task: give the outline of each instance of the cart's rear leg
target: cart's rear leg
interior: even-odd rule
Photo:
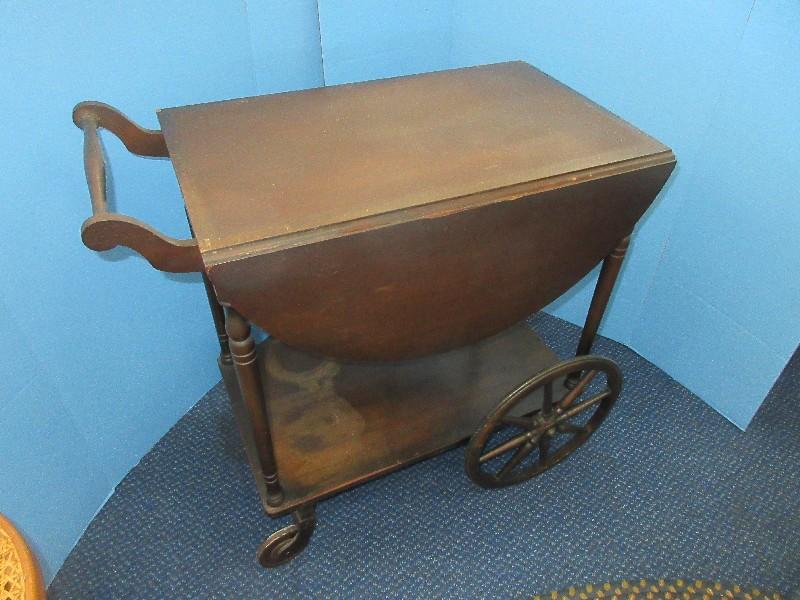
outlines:
[[[259,548],[257,555],[259,563],[266,568],[272,568],[285,564],[301,553],[307,545],[314,531],[316,523],[315,505],[311,504],[302,507],[292,513],[294,523],[275,532],[268,537]]]
[[[578,345],[576,353],[576,357],[588,355],[591,351],[598,329],[603,317],[612,293],[630,242],[630,236],[627,236],[620,241],[615,249],[604,259]],[[563,384],[569,389],[574,388],[582,376],[582,372],[575,372],[568,375]]]

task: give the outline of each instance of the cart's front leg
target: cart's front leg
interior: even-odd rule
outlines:
[[[241,401],[240,426],[241,433],[247,447],[251,444],[255,451],[259,469],[253,469],[259,480],[259,489],[263,485],[265,489],[265,501],[268,506],[278,506],[283,502],[284,496],[279,482],[276,463],[273,450],[271,433],[266,413],[266,408],[258,365],[256,347],[249,322],[233,308],[226,306],[226,331],[240,396],[232,399]]]
[[[226,330],[224,310],[218,300],[214,289],[204,272],[203,278],[210,308],[219,342],[220,352],[218,359],[218,365],[236,421],[251,470],[261,498],[265,498],[267,494],[257,447],[252,433],[251,418],[243,401],[238,382]]]
[[[294,523],[275,532],[264,541],[258,550],[258,561],[264,568],[273,568],[289,562],[305,549],[314,531],[316,523],[315,506],[311,504],[302,507],[292,513]]]
[[[219,360],[220,366],[233,364],[230,351],[229,340],[225,327],[225,319],[224,310],[218,301],[213,286],[204,272],[203,274],[203,280],[207,296],[210,309],[213,319],[220,347],[220,353]]]
[[[622,265],[630,240],[630,235],[620,241],[617,246],[604,260],[596,285],[576,352],[576,357],[588,355],[591,349]],[[569,374],[565,381],[565,385],[569,388],[573,388],[581,378],[581,372]]]

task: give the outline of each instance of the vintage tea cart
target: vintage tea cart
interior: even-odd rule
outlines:
[[[75,107],[73,120],[83,130],[85,170],[94,214],[82,226],[82,240],[98,252],[122,245],[136,250],[160,271],[202,273],[220,345],[219,364],[264,508],[271,517],[292,513],[295,522],[267,537],[257,554],[267,568],[288,562],[307,545],[315,525],[315,504],[326,497],[467,441],[466,472],[476,484],[489,488],[518,483],[547,470],[585,442],[604,419],[621,391],[621,373],[613,361],[589,353],[635,225],[670,175],[676,160],[668,148],[524,62],[514,62],[347,85],[160,110],[161,131],[142,129],[107,104],[84,102]],[[115,133],[133,154],[171,158],[183,194],[193,239],[172,240],[138,220],[108,211],[101,127]],[[524,318],[557,298],[602,260],[602,266],[575,358],[561,362],[524,323]],[[251,322],[271,334],[258,345],[251,334]]]

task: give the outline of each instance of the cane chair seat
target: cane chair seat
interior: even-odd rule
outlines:
[[[34,556],[20,534],[8,520],[0,513],[0,600],[44,600],[46,596],[45,589],[39,569]]]

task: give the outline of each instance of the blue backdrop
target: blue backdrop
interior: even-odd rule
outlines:
[[[528,60],[673,147],[680,164],[664,192],[639,227],[603,333],[625,343],[668,372],[743,429],[747,425],[800,340],[800,277],[800,209],[792,181],[800,156],[796,137],[800,128],[800,5],[790,0],[649,1],[581,2],[480,2],[464,0],[454,14],[452,32],[453,61],[460,65],[519,57]],[[577,323],[583,316],[591,286],[586,282],[552,307],[554,313]]]
[[[219,378],[215,362],[215,341],[202,288],[197,276],[166,276],[132,253],[115,251],[101,257],[82,246],[78,230],[91,211],[82,170],[81,134],[70,121],[71,107],[81,99],[100,99],[118,107],[144,126],[157,127],[155,108],[321,84],[321,73],[315,4],[199,1],[76,1],[54,3],[0,2],[0,113],[4,114],[0,148],[0,211],[3,227],[3,251],[0,255],[0,420],[0,474],[0,509],[19,525],[41,557],[49,580],[90,520],[127,471]],[[169,161],[134,158],[111,136],[105,136],[119,211],[139,217],[171,235],[187,235],[181,199]],[[269,4],[280,8],[280,25],[269,17]],[[289,44],[277,35],[285,30]]]
[[[309,0],[62,2],[56,7],[13,0],[0,3],[0,86],[4,129],[0,144],[0,203],[4,240],[0,263],[0,413],[3,434],[0,438],[0,509],[18,523],[41,557],[49,580],[95,512],[129,469],[216,380],[215,342],[200,281],[194,276],[165,276],[131,253],[113,251],[102,258],[82,247],[77,231],[90,210],[82,172],[80,132],[70,123],[70,109],[79,100],[93,98],[111,103],[145,126],[157,127],[154,108],[513,59],[527,60],[664,141],[675,150],[680,165],[664,192],[639,227],[603,332],[629,345],[667,371],[741,427],[745,427],[800,339],[800,211],[793,182],[799,160],[800,96],[800,5],[790,0],[555,2],[459,0]],[[179,192],[168,161],[137,159],[107,136],[118,208],[178,237],[187,233]],[[574,322],[582,322],[594,276],[590,276],[549,310]]]
[[[602,333],[633,347],[704,399],[741,428],[745,428],[800,340],[800,278],[791,276],[800,269],[800,211],[791,182],[798,160],[797,130],[800,125],[800,5],[790,0],[644,1],[587,2],[576,0],[542,2],[463,0],[449,2],[342,0],[320,0],[321,33],[326,82],[331,83],[516,59],[525,59],[673,147],[680,163],[663,193],[639,225]],[[547,310],[576,323],[582,323],[596,276],[596,271]]]

